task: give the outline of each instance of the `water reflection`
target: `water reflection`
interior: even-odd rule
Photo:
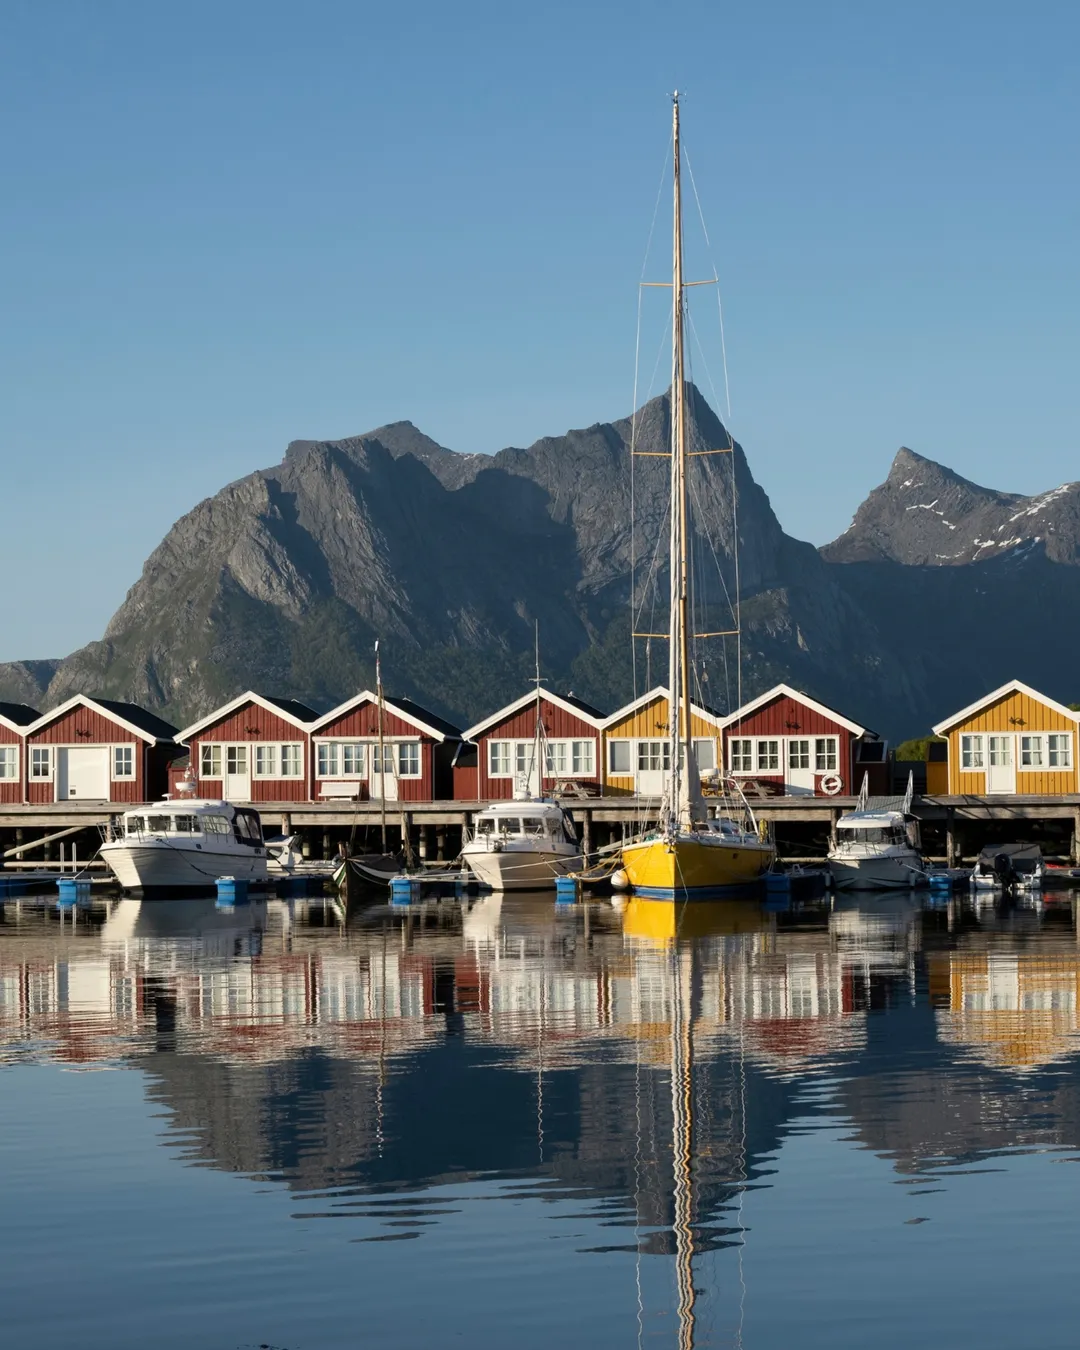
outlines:
[[[212,901],[120,901],[72,916],[22,902],[5,905],[0,924],[0,1065],[51,1062],[80,1067],[137,1067],[147,1096],[164,1111],[165,1141],[178,1158],[288,1186],[304,1220],[344,1219],[353,1239],[429,1240],[467,1203],[452,1188],[498,1184],[504,1200],[528,1194],[587,1208],[582,1251],[669,1257],[680,1345],[699,1340],[700,1258],[755,1242],[745,1221],[746,1189],[769,1186],[777,1152],[816,1116],[844,1122],[860,1145],[889,1160],[900,1182],[937,1175],[995,1152],[1080,1143],[1076,1066],[1080,964],[1073,903],[924,907],[909,897],[851,900],[774,912],[746,900],[675,907],[654,901],[555,907],[549,895],[519,895],[342,911],[329,901],[270,902],[223,911]]]

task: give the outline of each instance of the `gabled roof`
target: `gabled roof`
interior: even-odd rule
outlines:
[[[262,695],[249,690],[177,733],[176,740],[184,742],[219,721],[231,715],[248,703],[253,703],[265,710],[279,715],[299,729],[306,730],[309,723],[315,720],[318,714],[306,705],[296,701]]]
[[[383,695],[383,705],[420,730],[427,733],[440,742],[461,739],[461,732],[457,727],[409,699]],[[378,703],[378,695],[370,690],[365,690],[353,696],[311,723],[307,729],[314,735],[321,731],[324,727],[365,703]]]
[[[32,723],[24,728],[27,734],[33,734],[79,706],[104,714],[126,729],[149,743],[170,742],[176,738],[176,727],[136,704],[93,697],[83,694],[77,694],[62,704],[41,715]]]
[[[27,705],[16,703],[0,702],[0,722],[13,731],[21,731],[41,717],[41,713]]]
[[[856,736],[867,734],[867,729],[844,716],[835,710],[784,683],[780,683],[723,718],[721,724],[725,729],[751,715],[777,698],[786,696],[826,717],[844,727]]]
[[[659,699],[667,700],[668,692],[665,686],[657,686],[602,720],[602,726],[605,730]],[[693,714],[720,727],[722,720],[719,712],[691,699],[691,709]]]
[[[558,695],[542,686],[538,691],[533,690],[488,716],[461,734],[465,740],[472,740],[490,728],[534,703],[538,693],[541,699],[552,704],[600,729],[604,721],[603,715],[595,708],[571,695]]]
[[[1012,680],[947,718],[932,728],[935,735],[944,735],[952,727],[1011,693],[1021,693],[1054,710],[1071,721],[1080,723],[1080,713],[1070,709],[1018,680]]]

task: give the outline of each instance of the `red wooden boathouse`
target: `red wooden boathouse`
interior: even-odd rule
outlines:
[[[135,803],[159,799],[167,790],[168,764],[176,753],[175,727],[138,705],[79,694],[38,718],[24,729],[26,800],[33,805],[72,800]]]
[[[196,780],[199,796],[238,802],[305,802],[311,800],[312,771],[309,727],[319,716],[314,710],[298,701],[265,696],[249,690],[177,733],[177,741],[189,747],[191,776]]]
[[[483,719],[464,733],[464,739],[477,745],[477,784],[474,796],[482,800],[513,798],[516,791],[533,795],[574,787],[599,795],[603,779],[602,744],[602,713],[571,695],[559,695],[540,687]],[[539,763],[536,748],[538,710],[543,732],[543,766]]]
[[[0,702],[0,803],[9,804],[23,803],[26,799],[24,739],[26,728],[39,719],[40,713],[24,704]]]
[[[756,780],[788,795],[838,795],[858,792],[864,772],[870,773],[870,790],[875,793],[888,793],[887,742],[852,720],[786,684],[779,684],[721,720],[726,771],[736,778]]]
[[[313,801],[333,798],[420,801],[452,799],[453,790],[453,763],[462,741],[460,729],[406,698],[383,696],[381,711],[376,693],[364,690],[310,724],[313,767]],[[380,718],[382,747],[380,759]]]

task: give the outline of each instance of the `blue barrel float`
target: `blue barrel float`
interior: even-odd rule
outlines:
[[[390,879],[390,900],[392,905],[406,905],[420,901],[421,896],[421,883],[419,879],[406,876],[395,876]]]
[[[581,884],[577,879],[571,876],[558,876],[555,884],[556,892],[556,902],[562,904],[577,902],[580,898]]]
[[[58,904],[63,905],[71,905],[90,899],[91,889],[91,883],[89,879],[82,879],[74,878],[61,878],[58,882]]]
[[[218,879],[216,885],[218,903],[224,906],[247,902],[248,898],[248,891],[249,883],[248,879],[226,876]]]

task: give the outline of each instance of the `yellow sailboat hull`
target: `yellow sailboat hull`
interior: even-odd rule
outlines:
[[[768,842],[723,841],[718,838],[687,833],[673,839],[655,838],[627,845],[622,849],[622,864],[631,888],[636,894],[662,899],[703,897],[735,887],[745,886],[759,879],[770,868],[775,855],[774,847]]]

